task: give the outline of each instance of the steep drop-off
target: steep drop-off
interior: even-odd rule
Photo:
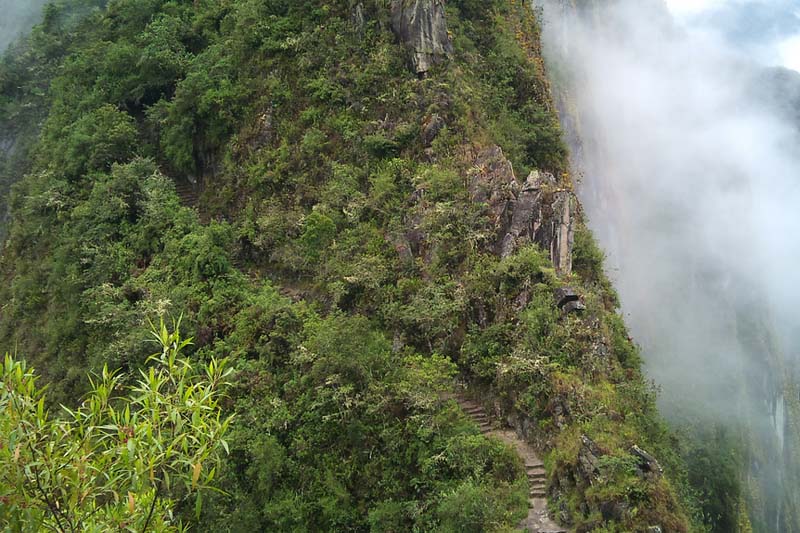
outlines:
[[[707,524],[719,532],[745,531],[784,532],[800,530],[800,465],[797,454],[800,404],[798,400],[797,337],[794,318],[796,238],[797,175],[800,164],[797,148],[797,74],[783,69],[766,69],[705,35],[695,35],[675,24],[662,1],[590,1],[550,0],[542,2],[548,26],[547,48],[562,119],[571,146],[574,165],[582,178],[579,192],[603,248],[609,251],[609,265],[635,338],[641,342],[648,374],[662,386],[661,406],[673,425],[686,435],[684,452]]]

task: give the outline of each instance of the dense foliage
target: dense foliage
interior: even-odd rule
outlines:
[[[54,417],[47,411],[45,390],[38,386],[36,376],[25,364],[7,354],[0,376],[0,436],[0,521],[13,531],[102,532],[113,530],[144,531],[178,531],[169,497],[180,489],[186,496],[193,496],[198,514],[202,507],[202,495],[213,483],[220,451],[228,446],[224,438],[232,417],[220,418],[220,401],[228,372],[222,363],[212,359],[202,372],[180,354],[190,343],[166,328],[163,323],[155,333],[163,351],[150,357],[151,366],[142,372],[134,384],[124,386],[125,377],[105,368],[92,382],[92,389],[84,401],[74,411],[64,407],[65,417]]]
[[[525,514],[527,484],[519,459],[505,444],[483,437],[446,396],[457,376],[512,414],[537,422],[536,440],[547,451],[556,515],[582,530],[639,530],[657,524],[672,532],[687,530],[685,477],[672,440],[657,417],[652,391],[640,376],[638,354],[615,310],[616,299],[602,272],[602,255],[584,228],[576,236],[574,275],[559,278],[544,252],[531,245],[502,260],[488,249],[488,221],[484,208],[471,202],[464,181],[480,148],[499,144],[521,176],[534,168],[551,171],[568,183],[566,154],[542,65],[537,20],[525,2],[455,0],[446,4],[456,55],[421,81],[411,73],[390,29],[385,2],[363,2],[363,26],[348,1],[180,0],[61,0],[47,6],[44,22],[10,52],[0,68],[0,122],[17,125],[14,149],[3,156],[3,180],[16,182],[11,199],[12,217],[2,258],[0,340],[28,355],[52,388],[52,399],[69,405],[83,390],[85,371],[108,367],[134,371],[146,363],[147,319],[184,312],[183,329],[196,338],[188,353],[197,361],[228,356],[236,372],[227,410],[236,415],[228,441],[231,453],[216,474],[224,493],[205,500],[199,514],[204,529],[239,531],[485,531],[509,529]],[[589,308],[583,316],[562,317],[551,296],[554,289],[568,283],[580,288]],[[657,455],[668,472],[663,478],[642,477],[629,450],[634,443]],[[591,438],[604,453],[593,481],[579,476],[581,436]],[[404,255],[393,238],[413,225],[424,236],[422,249]],[[199,210],[181,205],[175,186],[199,183]],[[430,143],[419,132],[436,116],[445,126]],[[512,304],[523,291],[531,296],[521,310]],[[175,509],[191,523],[194,508]]]

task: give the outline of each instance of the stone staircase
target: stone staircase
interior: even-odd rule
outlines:
[[[526,471],[530,489],[530,498],[541,498],[546,499],[546,474],[543,463],[539,462],[538,463],[526,464]]]
[[[175,189],[182,205],[186,207],[197,208],[199,201],[199,196],[198,187],[187,180],[182,180],[174,179]],[[243,272],[247,271],[247,265],[244,259],[238,255],[233,255],[231,258],[231,264],[234,268]]]
[[[518,437],[514,431],[494,428],[492,422],[481,405],[461,395],[457,395],[455,399],[461,408],[478,426],[482,434],[496,437],[513,447],[524,461],[529,487],[529,514],[517,527],[522,530],[531,533],[566,533],[566,530],[551,520],[547,508],[546,471],[544,465],[530,445]]]
[[[195,185],[187,180],[180,180],[182,181],[175,180],[175,186],[176,192],[180,199],[181,203],[185,206],[194,208],[197,207],[198,201],[198,194]]]

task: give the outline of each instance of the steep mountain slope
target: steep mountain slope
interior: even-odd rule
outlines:
[[[38,138],[29,137],[9,175],[17,181],[11,197],[12,217],[0,264],[3,276],[0,333],[3,344],[27,356],[47,378],[58,400],[69,404],[81,393],[81,375],[104,364],[134,370],[150,351],[145,342],[148,318],[184,314],[183,327],[195,337],[194,357],[230,356],[238,377],[228,407],[238,415],[220,496],[202,506],[202,529],[241,531],[485,531],[510,529],[527,514],[528,482],[520,459],[509,446],[483,436],[447,395],[458,377],[498,425],[509,425],[543,455],[554,519],[575,530],[687,531],[695,510],[675,441],[657,415],[652,387],[639,374],[639,356],[616,310],[617,299],[602,271],[602,256],[582,222],[541,56],[538,20],[525,2],[412,0],[385,2],[260,1],[77,0],[53,4],[31,39],[6,59],[2,71],[3,121],[35,105],[46,115]],[[197,207],[182,206],[175,188],[197,199]],[[86,17],[76,26],[69,17],[75,8]]]

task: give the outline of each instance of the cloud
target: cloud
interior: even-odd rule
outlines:
[[[32,25],[39,19],[45,0],[0,0],[0,12],[3,16],[0,20],[0,53],[4,52],[10,43],[29,30]]]
[[[771,65],[781,65],[791,68],[797,69],[796,38],[800,38],[800,11],[797,0],[665,0],[667,5],[678,21],[688,29],[717,33],[727,40],[730,46],[738,49],[752,58]]]
[[[547,48],[569,100],[560,107],[573,110],[581,144],[573,148],[583,177],[580,192],[591,226],[609,257],[608,265],[634,337],[642,346],[648,374],[663,387],[662,404],[667,415],[736,427],[747,425],[753,434],[764,435],[762,454],[770,464],[752,475],[777,495],[791,493],[780,477],[784,426],[777,415],[786,398],[796,398],[800,329],[796,309],[800,294],[800,147],[796,117],[765,104],[767,88],[775,89],[771,72],[734,44],[730,36],[741,29],[740,18],[749,14],[755,27],[781,29],[785,62],[795,62],[800,41],[784,30],[789,28],[759,2],[746,2],[754,11],[743,11],[743,2],[703,2],[707,13],[727,13],[714,23],[727,25],[725,34],[676,28],[658,0],[618,0],[592,12],[593,16],[556,19],[545,25]],[[714,24],[701,10],[692,24]],[[561,4],[552,0],[557,9],[544,12],[557,18]]]
[[[665,0],[667,5],[671,12],[677,16],[687,16],[694,15],[717,8],[727,3],[730,3],[730,0]]]
[[[778,47],[782,65],[793,70],[800,72],[800,35],[797,35],[781,42]]]

